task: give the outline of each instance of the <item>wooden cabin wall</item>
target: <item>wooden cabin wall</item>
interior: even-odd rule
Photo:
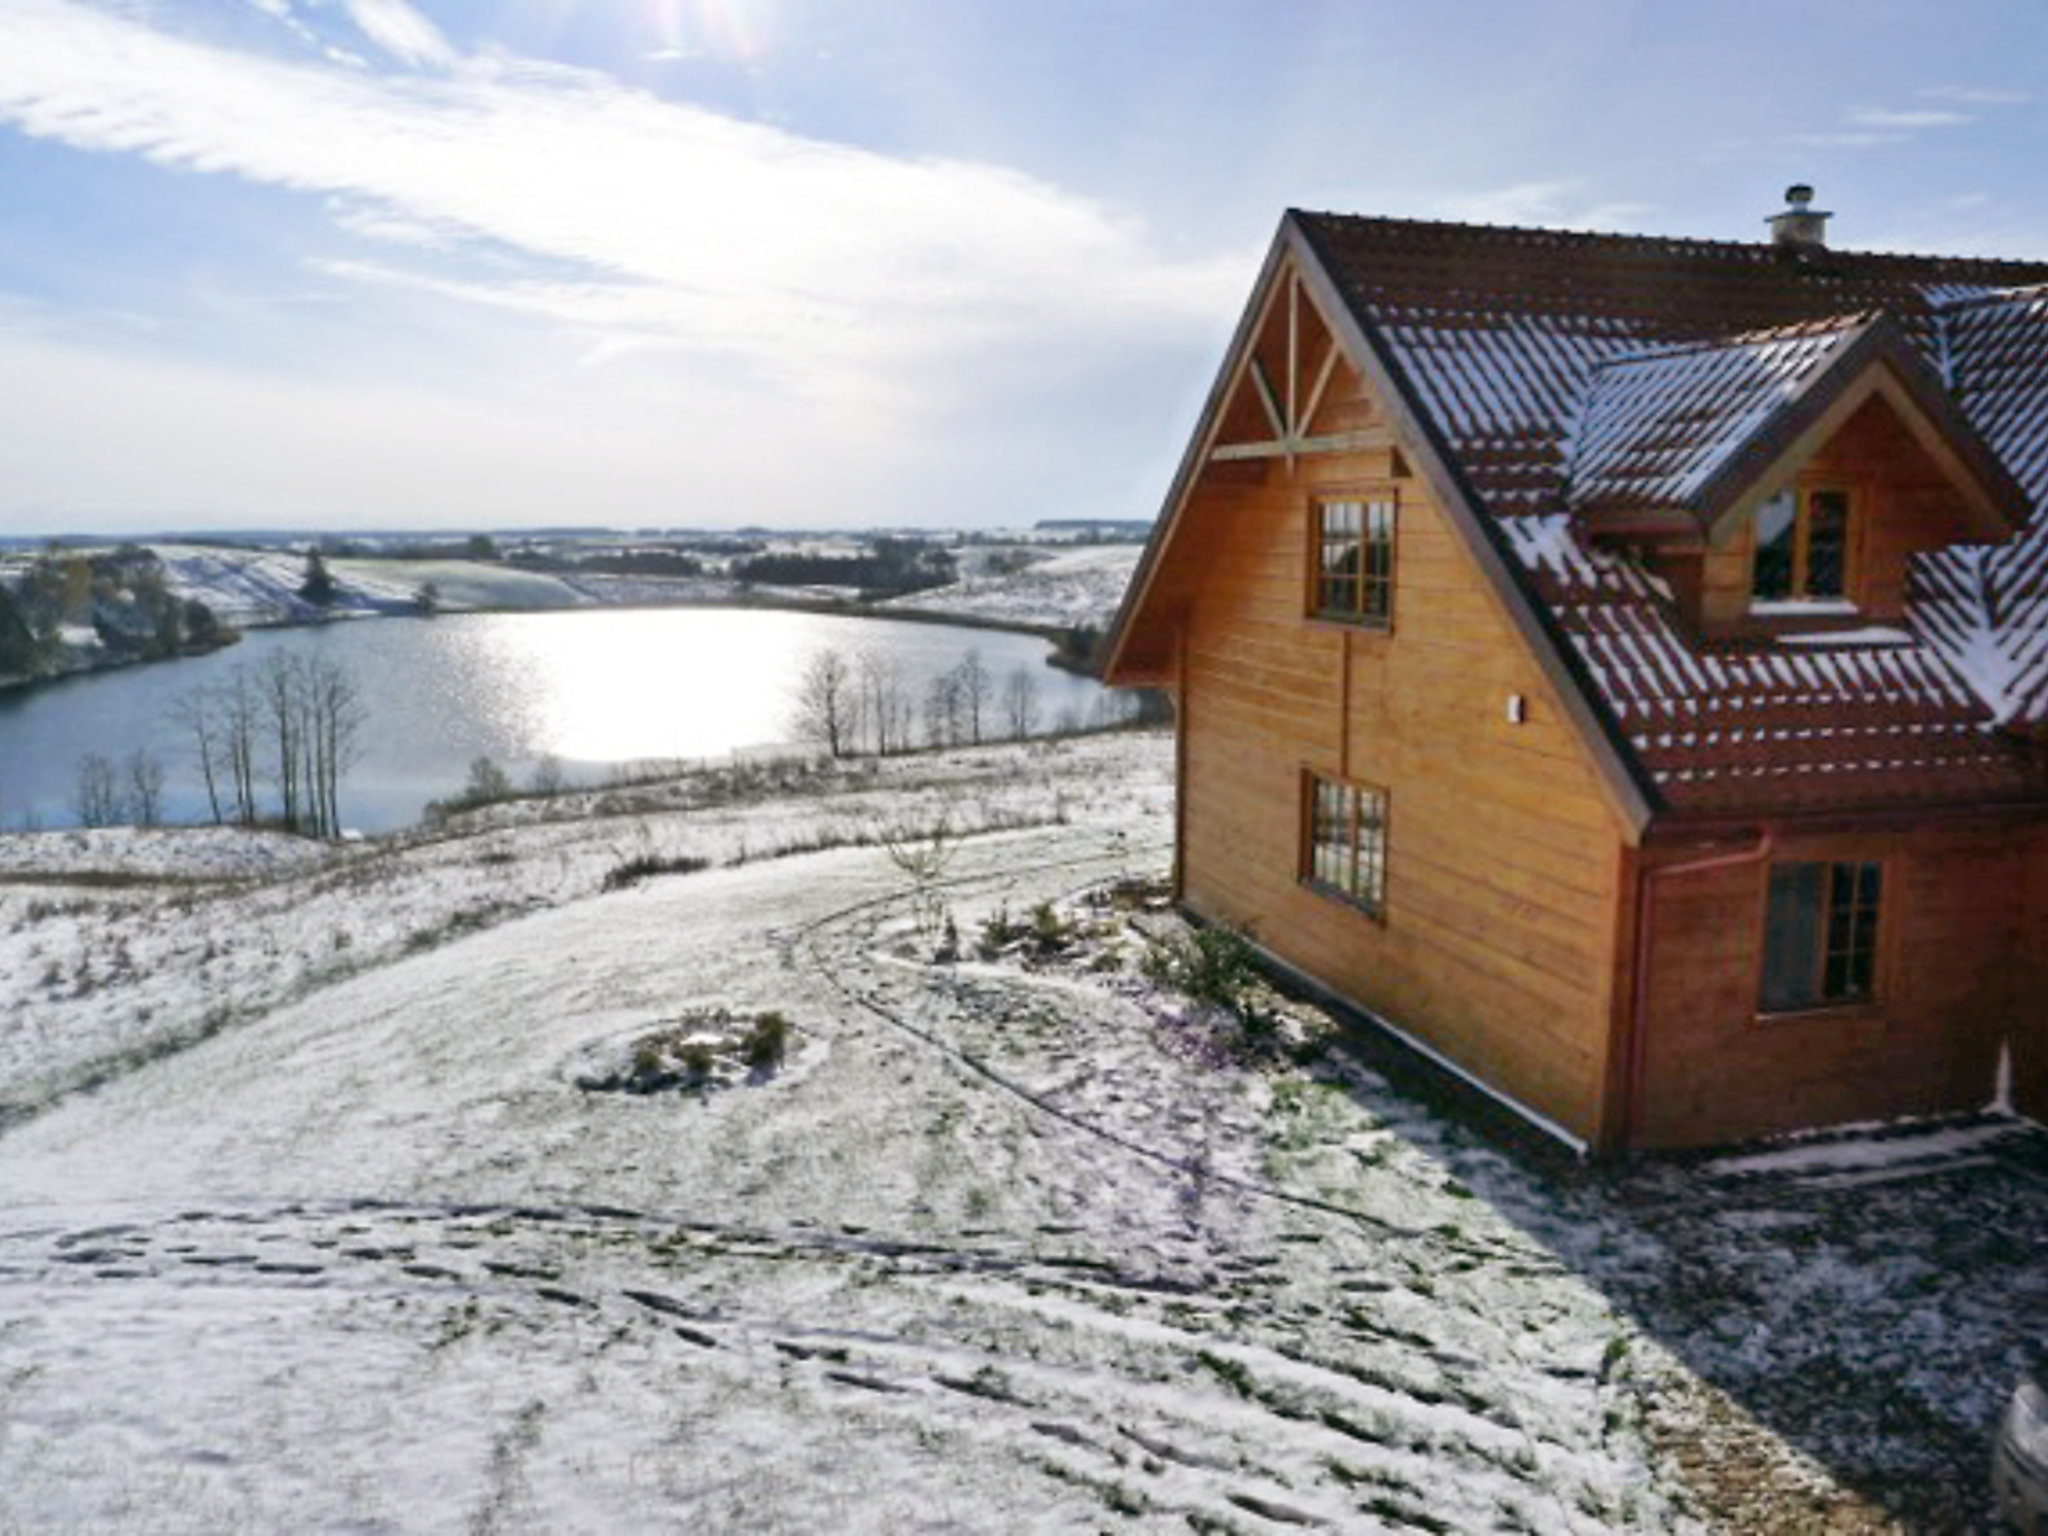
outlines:
[[[1387,484],[1396,460],[1384,450],[1267,463],[1263,486],[1230,518],[1203,559],[1204,584],[1189,613],[1181,655],[1183,896],[1198,915],[1250,928],[1262,944],[1580,1137],[1596,1135],[1606,1063],[1620,836],[1583,746],[1456,535],[1413,478],[1400,480],[1391,632],[1307,619],[1311,496]],[[1366,782],[1390,793],[1385,921],[1301,883],[1303,769]],[[1509,723],[1509,697],[1524,700],[1525,723]]]
[[[1874,398],[1859,409],[1809,464],[1807,474],[1851,486],[1861,498],[1851,560],[1858,576],[1854,594],[1862,610],[1873,618],[1897,619],[1904,611],[1910,555],[1969,536],[1969,526],[1956,505],[1956,494],[1887,402]]]
[[[1763,861],[1652,879],[1650,972],[1635,1145],[1646,1147],[1705,1146],[1832,1123],[1982,1109],[1993,1097],[2001,1044],[2016,1029],[2042,1042],[2037,960],[2048,931],[2048,842],[2036,833],[1982,827],[1781,839],[1771,851],[1772,860],[1884,861],[1875,1001],[1792,1015],[1759,1017],[1757,1007],[1768,875]],[[2029,1092],[2041,1091],[2038,1059],[2023,1047],[2015,1053],[2032,1075]]]

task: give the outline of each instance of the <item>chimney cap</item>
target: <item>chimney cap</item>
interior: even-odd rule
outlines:
[[[1766,218],[1774,245],[1783,250],[1803,255],[1826,250],[1826,225],[1831,213],[1809,207],[1814,195],[1814,187],[1805,183],[1794,183],[1785,190],[1787,208]]]

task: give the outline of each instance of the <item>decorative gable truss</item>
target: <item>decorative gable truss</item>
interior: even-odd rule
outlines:
[[[1212,463],[1225,463],[1281,459],[1289,469],[1301,456],[1389,448],[1392,441],[1384,424],[1377,421],[1358,372],[1309,291],[1299,268],[1291,262],[1284,265],[1254,317],[1255,326],[1227,391],[1208,456]]]

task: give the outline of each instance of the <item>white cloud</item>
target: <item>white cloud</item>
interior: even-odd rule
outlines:
[[[1895,110],[1879,109],[1863,109],[1849,113],[1845,121],[1853,128],[1907,131],[1965,125],[1976,120],[1972,115],[1950,110],[1928,109]]]
[[[1802,147],[1825,149],[1848,148],[1868,148],[1901,142],[1907,137],[1903,133],[1868,130],[1853,131],[1845,130],[1793,135],[1791,142]]]
[[[2032,93],[2011,89],[1950,85],[1924,88],[1917,94],[1927,98],[1956,101],[1972,105],[1994,106],[2023,104],[2034,100]]]
[[[1576,180],[1540,180],[1438,198],[1431,209],[1435,216],[1465,222],[1608,231],[1639,227],[1645,215],[1653,211],[1653,205],[1636,201],[1588,201],[1586,184]]]
[[[403,0],[346,0],[347,11],[358,29],[368,38],[395,58],[412,65],[426,64],[444,67],[456,63],[456,54],[432,22]]]
[[[458,57],[424,72],[235,53],[71,0],[0,0],[0,128],[185,172],[197,220],[212,176],[299,194],[331,234],[298,258],[306,289],[277,304],[250,295],[292,289],[294,274],[239,278],[226,258],[183,288],[196,326],[167,304],[158,334],[84,315],[0,316],[0,516],[60,528],[305,521],[917,522],[1022,520],[1041,515],[1142,515],[1127,499],[1137,464],[1166,477],[1188,372],[1213,356],[1255,270],[1262,245],[1217,256],[1168,256],[1133,218],[1039,180],[990,164],[883,156],[673,103],[591,71],[500,56]],[[341,13],[303,6],[292,14],[333,28]],[[240,362],[192,350],[220,339]],[[152,271],[153,295],[180,279]]]
[[[0,11],[0,121],[70,145],[337,197],[349,231],[419,245],[421,231],[527,257],[534,269],[508,281],[499,262],[454,280],[438,265],[431,278],[444,292],[602,329],[627,328],[646,340],[734,350],[786,369],[797,356],[818,368],[872,368],[1061,329],[1105,326],[1123,335],[1179,334],[1234,309],[1253,256],[1180,262],[1159,256],[1136,224],[1095,203],[998,166],[885,157],[678,105],[589,71],[513,59],[448,57],[444,74],[383,79],[212,49],[62,0],[13,0]],[[383,9],[384,41],[398,47],[405,29]],[[412,57],[433,58],[431,45],[413,40]],[[350,0],[358,21],[378,7]]]

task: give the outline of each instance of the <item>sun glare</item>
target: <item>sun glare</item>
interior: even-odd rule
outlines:
[[[792,735],[786,700],[799,656],[743,616],[709,615],[699,625],[745,631],[716,637],[703,650],[676,656],[672,625],[658,612],[575,614],[568,623],[496,625],[492,639],[517,653],[493,658],[499,689],[525,718],[509,724],[532,750],[590,764],[698,756],[718,751],[730,740],[773,741]]]

